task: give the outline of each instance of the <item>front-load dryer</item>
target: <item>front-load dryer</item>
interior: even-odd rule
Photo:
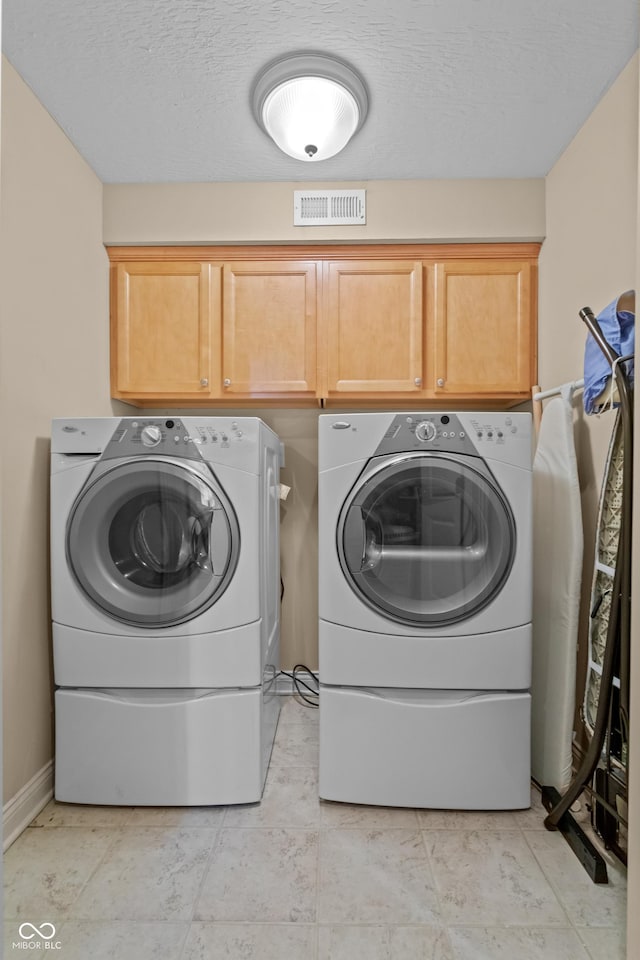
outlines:
[[[56,798],[79,803],[186,805],[248,802],[260,799],[278,718],[275,678],[279,657],[279,472],[283,453],[279,439],[258,418],[138,417],[53,420],[51,458],[51,586],[56,714]]]
[[[532,572],[530,415],[518,413],[406,413],[322,415],[319,426],[319,574],[320,794],[325,799],[404,806],[481,809],[529,806],[529,754]]]

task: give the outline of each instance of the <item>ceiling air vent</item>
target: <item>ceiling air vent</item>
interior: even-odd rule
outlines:
[[[366,203],[365,198],[366,190],[332,190],[294,191],[294,225],[341,225],[366,224]]]

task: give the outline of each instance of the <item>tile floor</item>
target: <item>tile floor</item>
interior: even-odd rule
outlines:
[[[96,808],[50,803],[5,854],[4,958],[21,955],[13,946],[20,923],[55,924],[56,957],[69,960],[327,960],[623,960],[626,892],[625,870],[610,856],[608,886],[594,886],[561,835],[544,830],[544,810],[534,790],[532,810],[513,813],[465,813],[387,809],[320,802],[317,797],[318,714],[293,698],[285,699],[262,803],[224,808]]]

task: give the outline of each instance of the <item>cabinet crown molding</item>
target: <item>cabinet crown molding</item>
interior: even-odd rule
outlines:
[[[542,244],[538,242],[470,243],[411,243],[333,244],[262,244],[240,245],[199,244],[193,245],[105,245],[111,263],[139,261],[236,261],[259,260],[263,261],[287,259],[324,261],[341,260],[409,259],[435,262],[440,260],[465,259],[481,260],[488,259],[512,260],[537,259]]]

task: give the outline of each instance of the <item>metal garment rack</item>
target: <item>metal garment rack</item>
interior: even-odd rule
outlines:
[[[627,825],[618,808],[617,801],[621,795],[626,802],[629,755],[629,683],[631,584],[632,494],[633,476],[633,402],[631,386],[625,363],[634,355],[621,357],[608,343],[591,309],[586,307],[578,312],[613,370],[620,403],[618,428],[622,431],[623,454],[621,515],[610,607],[597,708],[591,740],[578,770],[562,797],[554,787],[542,786],[542,802],[549,812],[543,823],[547,829],[561,831],[595,884],[608,882],[606,862],[569,810],[581,794],[586,791],[594,802],[595,824],[607,847],[626,863],[626,854],[618,844],[619,827]],[[626,769],[618,762],[614,764],[612,747],[622,740],[626,745]],[[620,682],[614,684],[616,673]]]

